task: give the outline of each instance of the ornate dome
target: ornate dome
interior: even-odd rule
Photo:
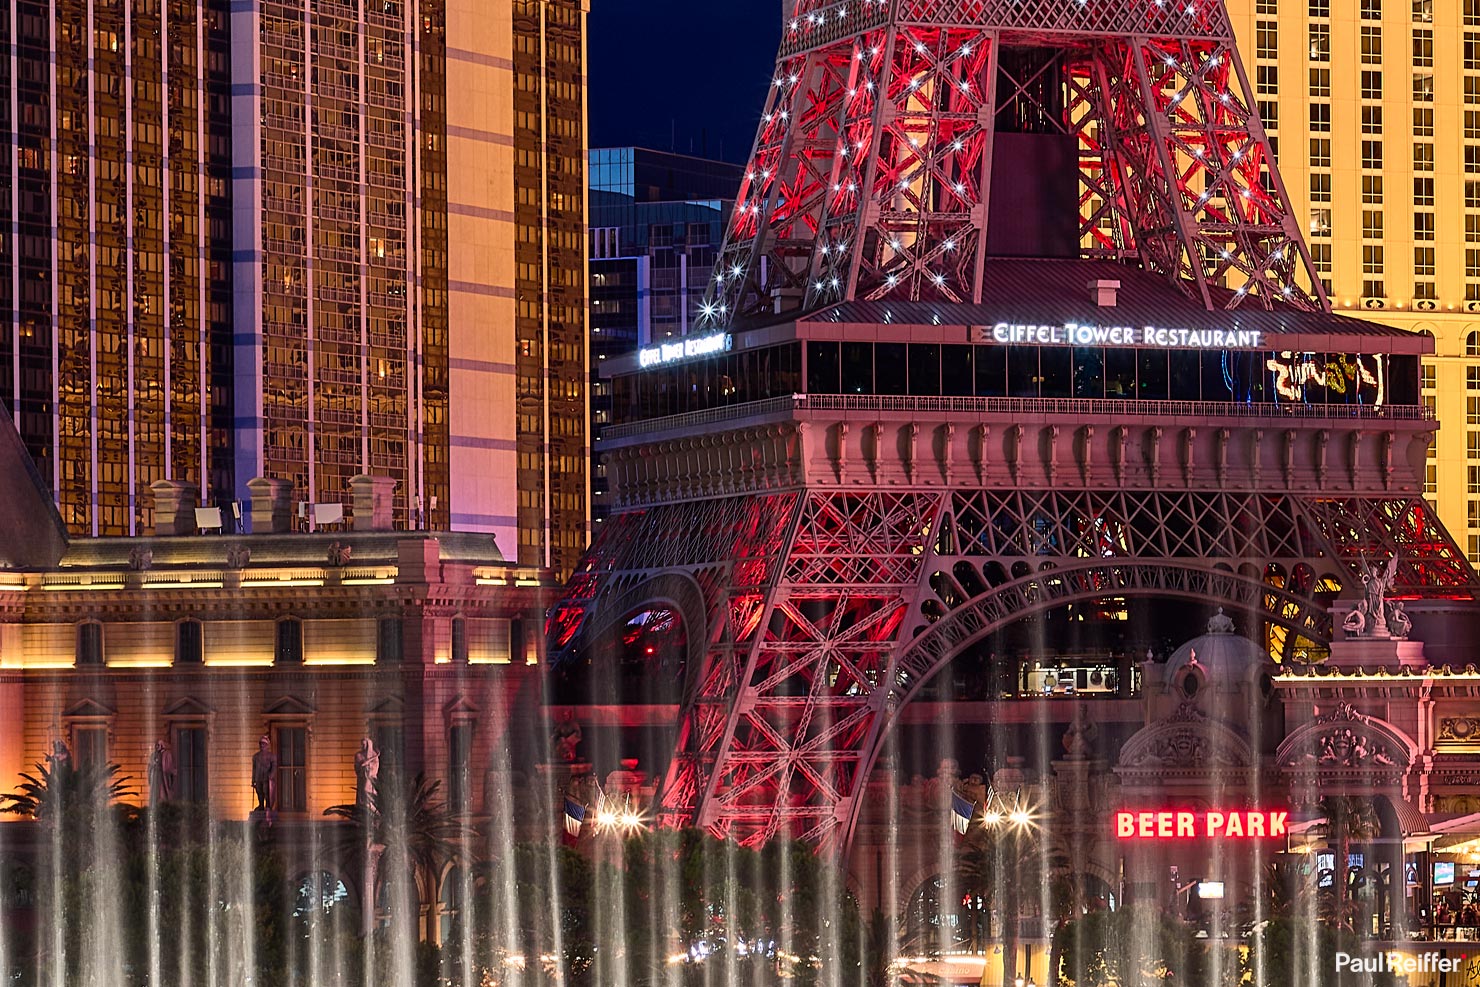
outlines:
[[[1217,612],[1208,622],[1206,633],[1182,645],[1169,658],[1165,673],[1167,682],[1177,682],[1182,669],[1195,660],[1210,684],[1248,681],[1257,676],[1270,660],[1266,651],[1252,641],[1236,633],[1233,622],[1220,607]]]

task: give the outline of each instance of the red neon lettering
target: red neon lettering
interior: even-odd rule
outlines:
[[[1117,839],[1192,839],[1199,838],[1250,839],[1281,838],[1288,834],[1288,811],[1250,810],[1158,810],[1154,811],[1117,811],[1114,820]]]

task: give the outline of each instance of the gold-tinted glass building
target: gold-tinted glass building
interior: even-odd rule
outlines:
[[[247,499],[247,480],[262,476],[292,480],[296,501],[350,503],[349,479],[362,473],[396,480],[394,514],[399,525],[490,532],[519,563],[569,569],[584,547],[587,526],[585,284],[585,6],[584,0],[373,0],[270,0],[233,7],[224,0],[20,0],[0,25],[13,41],[11,58],[0,60],[1,109],[15,138],[0,164],[0,303],[16,314],[0,339],[0,392],[74,534],[135,535],[152,526],[150,484],[166,478],[195,485],[210,502]]]
[[[1311,252],[1336,308],[1406,329],[1432,333],[1437,351],[1424,367],[1424,396],[1443,425],[1430,449],[1427,493],[1473,562],[1480,561],[1480,0],[1227,0],[1266,128],[1276,143],[1280,168],[1297,214],[1306,221]]]
[[[0,306],[13,315],[0,335],[0,393],[73,534],[123,535],[148,528],[151,482],[176,475],[208,489],[231,487],[231,254],[228,5],[224,0],[134,0],[110,4],[81,0],[41,3],[22,0],[0,15],[0,29],[10,41],[10,56],[0,60],[1,111],[12,137],[0,163]]]
[[[272,0],[233,14],[235,273],[236,478],[264,475],[292,479],[300,500],[342,501],[352,475],[394,477],[397,523],[493,533],[520,563],[570,569],[584,547],[587,526],[585,290],[585,4],[579,0],[379,2],[364,7],[332,1]]]

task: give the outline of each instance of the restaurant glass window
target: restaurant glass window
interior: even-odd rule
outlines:
[[[1006,351],[1008,371],[1007,376],[1007,396],[1031,398],[1039,396],[1039,350],[1033,347],[1011,348]]]
[[[936,396],[940,395],[940,348],[937,344],[916,344],[908,345],[909,382],[909,394],[919,396]]]
[[[1074,389],[1073,396],[1077,398],[1100,398],[1104,396],[1105,369],[1104,351],[1097,348],[1075,348],[1073,352],[1074,368]]]
[[[973,392],[973,347],[968,345],[944,345],[940,347],[941,355],[941,384],[940,393],[949,396],[970,396]]]
[[[1137,394],[1136,382],[1137,366],[1137,355],[1134,349],[1109,349],[1105,355],[1105,396],[1111,398],[1135,398]]]
[[[1007,394],[1007,371],[1006,350],[1000,347],[990,346],[975,346],[973,357],[973,368],[975,380],[975,395],[980,396],[1002,396]]]
[[[908,389],[908,373],[906,343],[880,343],[876,345],[875,358],[876,393],[883,395],[905,395]]]
[[[1072,394],[1074,373],[1072,353],[1067,349],[1059,347],[1045,347],[1039,351],[1039,384],[1037,396],[1052,398],[1068,397]]]
[[[873,345],[869,343],[845,342],[842,346],[842,393],[853,394],[866,394],[873,393]]]
[[[839,344],[835,342],[809,342],[807,352],[807,389],[809,393],[828,394],[839,392]]]
[[[1173,350],[1169,352],[1169,397],[1174,400],[1187,400],[1194,401],[1200,399],[1201,368],[1198,353],[1194,351]]]
[[[1137,350],[1137,360],[1138,396],[1144,400],[1162,400],[1168,397],[1168,356],[1165,351],[1154,349]]]
[[[1200,400],[1226,403],[1234,400],[1232,382],[1228,377],[1222,353],[1205,352],[1200,354],[1192,354],[1200,360]]]

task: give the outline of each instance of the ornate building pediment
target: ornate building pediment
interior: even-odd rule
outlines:
[[[1245,739],[1226,723],[1211,718],[1191,702],[1184,702],[1166,718],[1142,728],[1123,746],[1115,771],[1129,782],[1139,776],[1164,778],[1170,775],[1195,776],[1231,768],[1246,769],[1254,763],[1253,753]]]
[[[214,713],[213,709],[205,703],[193,697],[184,697],[166,706],[162,713],[165,719],[170,720],[200,718],[208,718]]]
[[[84,698],[65,708],[62,713],[63,717],[69,719],[107,719],[116,715],[115,709],[91,698]]]
[[[317,711],[313,705],[296,696],[286,695],[264,705],[263,713],[270,718],[289,718],[310,716]]]
[[[1413,741],[1387,722],[1359,712],[1348,702],[1338,702],[1334,709],[1295,729],[1280,746],[1276,756],[1278,765],[1287,772],[1318,773],[1324,778],[1339,776],[1372,782],[1394,783],[1405,774],[1417,748]]]

